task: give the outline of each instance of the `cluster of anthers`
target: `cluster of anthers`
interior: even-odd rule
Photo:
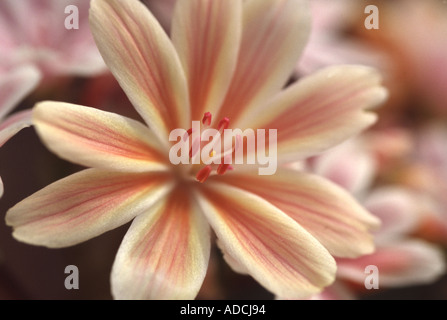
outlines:
[[[242,142],[242,138],[240,134],[235,135],[233,138],[233,133],[227,134],[230,121],[226,116],[218,122],[217,129],[211,127],[212,119],[212,113],[206,112],[199,126],[190,128],[185,134],[182,141],[189,144],[189,158],[190,162],[193,166],[192,172],[196,172],[196,180],[202,183],[206,181],[210,175],[216,174],[221,175],[225,174],[228,170],[232,170],[235,168],[231,165],[233,162],[233,156],[240,147]],[[201,167],[197,172],[198,165]],[[235,142],[233,142],[234,137]]]

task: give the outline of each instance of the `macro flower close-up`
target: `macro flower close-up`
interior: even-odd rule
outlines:
[[[398,0],[392,4],[318,0],[7,0],[0,4],[0,162],[0,207],[5,221],[0,227],[0,299],[212,300],[257,299],[293,304],[311,300],[354,300],[426,296],[445,298],[445,257],[447,226],[445,215],[445,126],[439,97],[434,97],[438,106],[433,108],[428,84],[416,86],[416,81],[400,81],[401,65],[411,69],[410,57],[424,50],[416,45],[405,47],[401,61],[395,52],[411,37],[404,31],[386,38],[387,28],[396,29],[393,19],[405,1]],[[213,314],[211,309],[197,309],[182,304],[180,314]],[[439,72],[425,70],[424,80],[442,82]],[[426,5],[423,18],[440,17]],[[249,305],[251,314],[265,313],[264,307]],[[416,1],[409,8],[416,18]],[[422,61],[413,67],[424,71]],[[436,51],[441,44],[426,49]]]
[[[304,173],[296,174],[281,168],[281,164],[318,153],[365,129],[375,121],[375,116],[366,109],[381,103],[387,95],[375,70],[359,66],[343,66],[323,70],[281,91],[305,43],[308,30],[308,14],[304,1],[179,1],[175,10],[170,40],[147,9],[139,1],[95,0],[91,2],[90,19],[93,34],[105,61],[148,127],[134,120],[99,110],[75,105],[49,101],[38,103],[33,112],[33,122],[40,137],[48,148],[63,158],[91,168],[77,173],[48,186],[11,208],[6,217],[7,224],[13,227],[15,238],[28,243],[56,247],[75,245],[134,219],[117,253],[111,276],[112,292],[116,298],[194,298],[200,288],[206,273],[210,249],[210,225],[225,253],[272,293],[291,298],[301,298],[318,292],[334,280],[335,264],[332,256],[351,257],[371,252],[373,247],[369,229],[379,224],[351,196],[327,181]],[[191,120],[202,120],[202,127],[210,126],[222,131],[229,127],[277,130],[277,142],[268,136],[268,153],[277,152],[278,169],[272,176],[262,176],[248,164],[230,166],[222,162],[217,168],[205,163],[173,165],[169,159],[169,132],[177,128],[189,129]],[[234,148],[216,155],[220,157],[237,152]],[[189,157],[196,153],[193,141]],[[200,134],[198,144],[207,145]]]

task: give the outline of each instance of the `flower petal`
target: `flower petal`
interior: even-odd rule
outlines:
[[[372,153],[365,149],[362,139],[351,139],[315,158],[312,158],[311,162],[312,172],[324,177],[339,185],[357,197],[361,197],[369,188],[376,174],[376,163]]]
[[[317,154],[344,141],[374,123],[377,115],[363,110],[383,102],[387,95],[386,90],[380,85],[381,77],[374,69],[362,66],[336,66],[324,69],[299,81],[286,89],[272,100],[261,107],[253,110],[237,124],[237,128],[252,128],[273,129],[277,130],[277,144],[278,160],[285,162],[291,162]]]
[[[384,241],[388,242],[390,238],[399,238],[406,234],[409,234],[415,231],[420,221],[420,217],[418,205],[419,198],[408,189],[397,187],[381,187],[370,192],[363,202],[366,208],[373,214],[381,220],[381,226],[375,236],[376,242],[380,241]]]
[[[4,122],[0,124],[0,147],[5,143],[13,136],[17,133],[22,129],[31,126],[32,122],[31,117],[32,119],[32,112],[33,111],[29,110],[18,112],[11,116],[7,118]]]
[[[187,128],[190,123],[190,116],[188,92],[185,76],[178,56],[170,40],[157,21],[143,3],[137,0],[95,0],[91,1],[90,20],[92,31],[99,50],[108,66],[134,106],[143,118],[162,142],[168,144],[168,133],[175,128]]]
[[[332,285],[328,287],[321,293],[312,297],[311,296],[311,300],[356,300],[353,290],[347,286],[346,287],[342,281],[338,281],[336,280]]]
[[[379,271],[379,286],[390,287],[406,286],[433,282],[445,272],[445,264],[442,250],[436,246],[420,240],[400,240],[380,247],[371,255],[364,256],[354,260],[349,260],[345,259],[338,261],[338,277],[358,282],[363,283],[365,279],[365,267],[369,265],[376,265]]]
[[[123,241],[116,257],[111,276],[113,296],[117,299],[193,299],[198,293],[206,274],[210,252],[210,241],[209,226],[187,194],[184,190],[178,189],[145,213],[140,215],[134,220]]]
[[[233,122],[242,113],[261,103],[275,94],[286,84],[303,49],[309,34],[310,18],[307,1],[299,0],[245,0],[243,4],[243,24],[241,45],[236,70],[229,90],[220,112],[218,119],[229,117]]]
[[[300,298],[309,296],[318,292],[334,280],[335,267],[335,261],[325,248],[312,236],[298,224],[278,209],[260,197],[237,188],[214,182],[208,181],[197,195],[198,201],[204,213],[208,219],[226,253],[236,260],[238,266],[243,266],[246,271],[262,285],[276,295],[287,298]]]
[[[175,9],[172,27],[172,40],[178,52],[184,68],[189,86],[189,89],[193,120],[200,120],[205,112],[210,112],[214,114],[222,102],[229,86],[236,65],[241,36],[242,24],[242,2],[238,0],[223,1],[203,0],[191,0],[189,1],[179,1]]]
[[[88,20],[89,1],[79,0],[62,0],[58,1],[48,0],[35,1],[31,0],[24,0],[19,2],[12,0],[2,0],[0,6],[0,29],[2,33],[0,40],[2,44],[2,62],[6,61],[10,65],[19,65],[25,62],[33,63],[48,79],[48,76],[72,75],[87,76],[106,70],[105,65],[98,51],[90,31]],[[65,28],[66,22],[77,22],[76,29]]]
[[[60,180],[46,187],[20,202],[8,211],[6,217],[6,223],[14,228],[13,236],[20,241],[36,245],[41,245],[54,248],[74,245],[92,238],[126,223],[149,207],[169,190],[167,176],[157,173],[137,174],[112,172],[94,169],[88,169]]]
[[[37,104],[33,112],[33,122],[39,135],[48,148],[64,159],[86,166],[123,171],[135,172],[165,170],[164,158],[160,152],[160,147],[155,144],[157,140],[149,129],[140,122],[115,114],[92,108],[58,102],[46,101]]]
[[[327,180],[315,175],[281,168],[274,175],[268,176],[259,175],[247,172],[239,172],[235,171],[219,177],[219,180],[255,194],[271,203],[296,221],[323,244],[331,254],[341,257],[354,257],[364,254],[371,253],[374,249],[373,237],[369,229],[378,226],[379,221],[362,207],[357,202],[348,192]]]
[[[3,182],[0,176],[0,197],[2,197],[4,192],[4,187]]]
[[[16,105],[36,87],[41,77],[39,71],[35,68],[26,64],[25,66],[19,67],[7,72],[2,72],[0,79],[0,119],[4,118]]]

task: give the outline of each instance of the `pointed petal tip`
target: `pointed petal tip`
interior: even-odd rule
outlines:
[[[335,279],[336,265],[335,260],[321,243],[297,223],[277,208],[258,196],[240,189],[217,183],[210,183],[197,197],[202,210],[215,232],[226,253],[230,255],[233,261],[239,270],[247,270],[252,277],[273,293],[285,297],[302,298],[320,292],[322,288],[332,283]]]

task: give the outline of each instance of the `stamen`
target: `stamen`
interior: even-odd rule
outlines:
[[[209,126],[211,125],[212,115],[210,112],[206,112],[203,117],[202,122],[203,125]]]
[[[233,167],[229,164],[232,162],[232,154],[228,154],[230,155],[226,155],[222,160],[222,163],[218,166],[217,171],[216,169],[218,175],[223,175],[228,169],[229,171],[231,166],[231,168]]]
[[[209,176],[212,170],[211,166],[209,165],[208,165],[199,170],[199,171],[196,176],[196,179],[201,183],[205,182]]]
[[[230,165],[228,164],[223,164],[225,163],[221,164],[220,164],[217,169],[217,173],[218,175],[222,175],[225,174],[226,171],[229,170]]]
[[[186,141],[189,137],[190,135],[191,137],[192,132],[192,128],[190,128],[185,134],[183,138],[183,141]]]
[[[229,118],[226,117],[224,118],[219,122],[218,126],[218,130],[220,131],[228,128],[229,126]]]

